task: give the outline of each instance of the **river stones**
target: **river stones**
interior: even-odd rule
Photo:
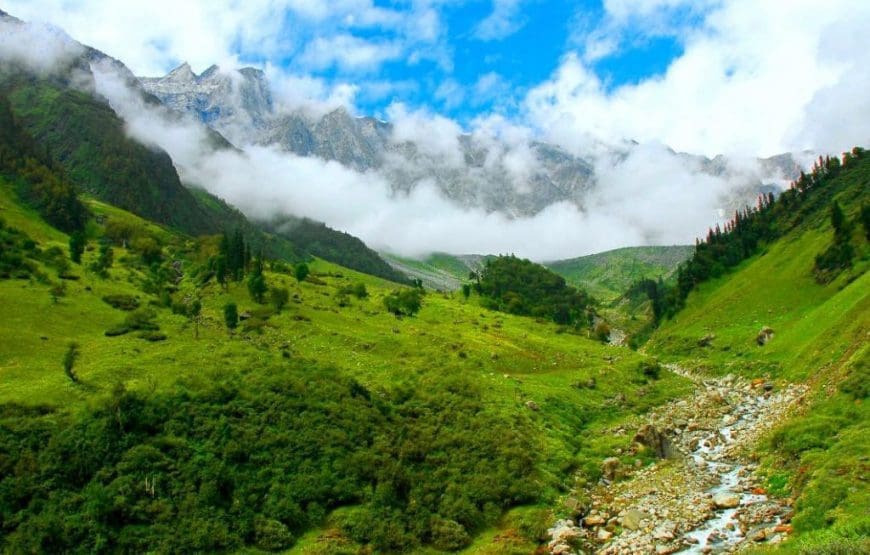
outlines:
[[[713,503],[716,508],[720,509],[735,508],[740,505],[740,496],[732,492],[718,492],[713,497]]]

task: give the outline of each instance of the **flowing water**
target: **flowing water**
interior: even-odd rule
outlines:
[[[718,483],[707,492],[713,496],[724,493],[736,494],[739,498],[739,507],[716,510],[714,517],[706,521],[700,526],[685,534],[684,538],[694,544],[679,553],[693,554],[725,552],[735,547],[745,539],[741,526],[737,518],[740,510],[751,505],[767,501],[767,496],[743,492],[740,479],[744,466],[726,458],[725,451],[728,446],[734,443],[736,434],[751,426],[763,415],[767,399],[759,396],[750,404],[739,408],[736,414],[736,421],[724,426],[705,437],[691,456],[696,464],[706,468],[711,475],[717,476]],[[734,417],[725,417],[732,421]]]

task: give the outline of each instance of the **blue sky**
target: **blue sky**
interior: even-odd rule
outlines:
[[[3,9],[28,21],[48,23],[65,29],[72,37],[119,58],[139,76],[161,76],[185,60],[199,73],[215,63],[226,69],[250,64],[267,69],[275,95],[285,108],[327,110],[343,105],[358,113],[390,119],[397,114],[450,120],[467,132],[497,120],[573,150],[596,142],[611,143],[626,140],[663,144],[682,151],[706,154],[770,155],[807,149],[835,151],[866,143],[870,106],[866,93],[870,72],[860,54],[870,49],[870,3],[847,0],[411,0],[31,0],[0,0]]]
[[[515,111],[527,91],[548,78],[557,68],[566,52],[582,47],[584,37],[606,23],[606,13],[600,0],[531,0],[517,2],[514,9],[486,32],[481,29],[499,11],[498,2],[479,0],[446,4],[438,10],[445,36],[432,47],[446,52],[446,58],[413,60],[403,57],[365,68],[350,68],[335,64],[325,67],[314,67],[295,50],[275,61],[290,71],[307,72],[332,82],[351,81],[363,84],[355,102],[361,112],[378,114],[396,100],[413,106],[424,106],[465,123],[478,114],[495,110],[509,116]],[[663,73],[682,50],[678,37],[673,34],[648,34],[638,28],[629,30],[633,36],[619,50],[590,63],[607,88],[613,89],[625,84],[634,84]],[[374,43],[402,40],[401,31],[376,27],[353,29],[353,36]],[[287,26],[299,30],[311,40],[322,30],[315,28],[305,29],[305,18],[290,14]],[[698,21],[697,14],[684,10],[668,16],[672,25]],[[401,2],[375,2],[375,7],[402,10]],[[392,83],[394,88],[379,86],[365,87],[367,80]],[[259,52],[239,52],[242,57],[260,58]]]

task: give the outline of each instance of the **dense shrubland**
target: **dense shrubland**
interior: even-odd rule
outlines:
[[[72,416],[45,409],[27,409],[6,405],[0,418],[0,525],[3,548],[13,552],[199,551],[234,550],[247,545],[270,551],[288,548],[303,531],[320,525],[330,510],[347,505],[336,524],[352,539],[380,551],[410,551],[423,543],[453,550],[468,544],[472,533],[494,523],[506,508],[537,499],[536,460],[527,423],[520,415],[508,421],[488,413],[475,386],[461,378],[441,377],[437,386],[419,387],[412,381],[388,391],[371,392],[355,381],[309,363],[294,367],[252,370],[243,377],[209,374],[205,384],[185,384],[166,394],[133,393],[117,387],[111,397],[88,413]]]

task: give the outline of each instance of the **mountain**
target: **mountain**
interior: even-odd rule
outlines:
[[[323,225],[308,221],[280,234],[263,233],[266,224],[250,221],[239,211],[195,184],[183,183],[171,157],[159,147],[143,144],[128,135],[125,122],[105,99],[96,93],[95,72],[111,73],[156,114],[171,121],[187,117],[181,112],[165,108],[161,101],[147,92],[124,63],[98,50],[81,44],[57,30],[67,55],[49,72],[36,73],[23,64],[8,64],[0,68],[0,103],[10,111],[16,126],[32,140],[47,162],[63,170],[64,178],[81,191],[152,221],[195,235],[241,228],[256,247],[272,255],[298,260],[312,254],[400,282],[407,281],[404,276],[395,272],[374,252],[357,239]],[[236,148],[218,132],[203,124],[208,147],[216,150]],[[25,28],[27,24],[7,15],[0,15],[0,25]],[[181,67],[172,78],[181,83],[188,77]]]
[[[646,352],[688,368],[704,368],[716,376],[739,375],[764,381],[779,392],[790,383],[804,384],[806,391],[795,411],[776,423],[754,454],[760,462],[759,475],[764,477],[759,486],[779,497],[793,499],[790,525],[796,536],[784,545],[788,553],[865,553],[870,546],[867,511],[870,494],[865,478],[870,426],[867,398],[870,379],[870,246],[870,155],[858,148],[847,157],[848,164],[833,163],[803,183],[769,211],[775,238],[765,243],[755,253],[733,267],[698,283],[674,317],[664,320],[644,348]],[[818,264],[833,246],[848,243],[853,257],[833,274],[819,274]],[[835,202],[847,223],[838,232],[834,226]]]
[[[163,77],[140,79],[143,87],[173,109],[195,116],[237,144],[270,145],[295,154],[336,161],[347,167],[360,172],[375,170],[381,173],[395,191],[407,192],[425,182],[433,182],[445,196],[462,206],[500,212],[512,217],[534,215],[554,203],[568,201],[583,207],[598,184],[595,168],[596,162],[605,160],[618,164],[631,154],[636,144],[604,146],[603,153],[579,157],[558,146],[531,140],[510,143],[473,134],[439,137],[445,144],[431,145],[428,140],[407,138],[405,132],[397,133],[394,124],[369,117],[354,117],[343,107],[323,114],[304,108],[284,109],[275,103],[264,73],[254,68],[226,71],[214,65],[197,76],[186,62]],[[729,213],[747,203],[753,204],[758,193],[777,189],[798,175],[801,168],[790,153],[741,165],[722,156],[713,159],[670,151],[671,155],[685,163],[691,170],[718,177],[727,177],[738,183],[730,197],[721,199],[723,212]]]
[[[634,282],[644,278],[668,280],[675,272],[679,264],[691,256],[694,246],[655,246],[653,247],[628,247],[567,260],[549,262],[544,265],[563,277],[571,284],[584,288],[597,299],[604,301],[611,301],[624,294]]]
[[[387,253],[381,253],[382,257],[396,270],[412,279],[419,280],[425,287],[439,291],[452,291],[460,289],[463,283],[469,282],[469,273],[480,271],[491,256],[475,255],[452,255],[444,253],[435,253],[420,259],[409,258]]]

